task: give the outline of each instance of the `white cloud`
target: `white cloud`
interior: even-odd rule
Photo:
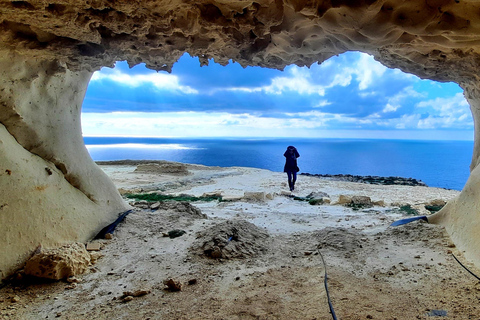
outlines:
[[[333,104],[327,100],[322,100],[317,103],[318,104],[311,106],[314,108],[320,108]]]
[[[394,106],[389,103],[387,103],[387,104],[383,110],[381,111],[385,113],[389,112],[393,112],[397,110],[400,106],[399,105],[395,106]]]
[[[110,72],[94,72],[90,82],[101,81],[105,79],[124,85],[135,88],[145,85],[152,85],[161,90],[179,91],[188,94],[198,94],[198,90],[192,88],[188,86],[181,85],[178,76],[170,74],[162,73],[136,74],[130,75],[131,74],[124,73],[117,69],[115,69]]]
[[[317,94],[321,96],[325,95],[325,87],[311,83],[311,74],[307,68],[296,67],[287,68],[289,75],[285,77],[276,77],[271,79],[271,84],[262,88],[262,90],[268,93],[281,94],[286,91],[293,91],[297,92],[301,94]]]
[[[369,86],[380,78],[385,73],[388,68],[379,63],[380,62],[375,61],[373,57],[363,53],[361,53],[358,62],[357,60],[357,65],[352,72],[356,75],[356,77],[359,82],[359,90],[367,90]]]
[[[287,136],[288,129],[295,128],[302,129],[309,121],[267,117],[259,117],[249,114],[232,114],[224,112],[209,113],[205,112],[171,112],[153,113],[131,112],[116,112],[112,113],[82,113],[82,127],[84,136],[198,136],[202,137],[215,136]]]
[[[411,86],[407,86],[409,87],[406,87],[401,91],[395,95],[389,98],[385,107],[385,108],[381,111],[385,113],[397,111],[398,109],[402,107],[402,104],[407,103],[408,99],[414,98],[415,97],[420,98],[426,96],[414,90],[415,89]]]
[[[419,128],[464,128],[473,127],[473,121],[469,105],[462,93],[457,93],[455,96],[447,98],[437,98],[420,102],[415,106],[419,112],[425,111],[429,113],[428,117],[419,121]]]
[[[215,89],[214,93],[222,90],[231,91],[239,91],[252,93],[255,92],[265,92],[269,94],[274,94],[278,95],[290,92],[294,92],[305,95],[309,95],[316,94],[320,96],[324,96],[327,89],[337,86],[348,86],[352,80],[352,70],[348,68],[342,68],[335,75],[330,83],[326,85],[322,85],[314,83],[312,76],[313,71],[306,67],[291,66],[286,69],[287,76],[278,77],[272,77],[270,85],[252,88],[242,87],[236,87],[221,89]]]

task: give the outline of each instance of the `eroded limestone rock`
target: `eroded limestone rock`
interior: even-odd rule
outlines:
[[[183,175],[189,175],[190,173],[188,170],[186,165],[181,163],[165,162],[167,163],[155,163],[139,164],[135,170],[136,173],[145,173],[145,172],[157,174]]]
[[[73,243],[58,248],[50,249],[41,249],[30,258],[27,262],[24,269],[25,274],[41,278],[57,280],[65,279],[71,277],[82,274],[87,271],[90,264],[90,255],[83,244],[79,243]]]

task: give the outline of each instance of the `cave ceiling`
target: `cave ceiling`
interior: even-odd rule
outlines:
[[[173,64],[186,52],[199,58],[201,64],[208,64],[209,58],[225,65],[231,60],[246,66],[251,65],[281,69],[288,65],[309,66],[313,63],[324,61],[332,56],[353,50],[367,53],[388,67],[395,67],[423,78],[441,81],[455,81],[459,83],[476,79],[480,48],[480,2],[456,0],[394,1],[353,0],[307,1],[272,0],[264,1],[174,1],[91,0],[87,1],[70,0],[58,1],[0,1],[0,52],[20,54],[28,58],[59,61],[70,70],[97,70],[103,66],[112,66],[116,61],[125,60],[132,66],[141,63],[152,69],[170,71]]]

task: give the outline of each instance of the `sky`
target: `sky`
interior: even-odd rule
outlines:
[[[283,71],[258,67],[243,67],[231,61],[227,66],[222,66],[211,60],[208,66],[201,67],[198,58],[185,54],[174,65],[171,73],[150,71],[142,64],[129,69],[127,62],[117,62],[114,68],[104,68],[94,73],[89,84],[82,108],[82,128],[84,136],[196,137],[279,137],[334,138],[375,138],[433,140],[473,140],[473,122],[469,106],[463,95],[462,89],[455,83],[442,83],[421,79],[413,75],[385,67],[365,53],[349,52],[331,58],[321,64],[314,64],[309,67],[287,66]]]

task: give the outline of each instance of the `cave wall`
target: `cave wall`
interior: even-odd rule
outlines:
[[[106,225],[115,220],[118,214],[127,208],[114,186],[103,172],[92,161],[84,144],[81,132],[80,115],[81,107],[91,72],[72,72],[55,62],[35,61],[26,61],[20,56],[12,54],[0,58],[0,242],[1,246],[0,275],[2,279],[19,267],[38,245],[49,247],[73,241],[85,242],[91,238]]]
[[[185,51],[200,58],[200,64],[207,64],[210,58],[223,65],[232,60],[244,66],[251,65],[281,69],[290,64],[309,66],[350,50],[361,51],[372,55],[384,65],[414,74],[425,79],[456,82],[463,87],[475,121],[475,139],[470,178],[460,196],[430,220],[445,225],[458,247],[466,252],[468,258],[480,266],[480,253],[474,249],[480,242],[478,230],[480,198],[476,188],[480,175],[478,164],[480,160],[479,96],[480,44],[480,2],[472,0],[298,0],[218,1],[212,0],[185,1],[177,0],[51,0],[0,0],[0,170],[0,244],[8,249],[1,251],[0,263],[1,277],[9,274],[39,243],[50,245],[68,241],[88,239],[104,224],[113,220],[126,206],[107,177],[92,162],[81,139],[80,109],[88,81],[93,72],[103,66],[112,66],[115,61],[126,60],[132,66],[143,62],[151,69],[168,71]]]

